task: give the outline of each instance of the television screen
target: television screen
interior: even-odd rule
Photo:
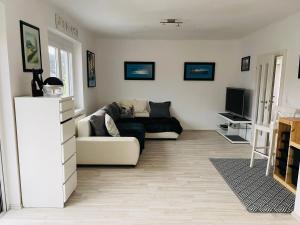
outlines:
[[[225,110],[233,114],[244,117],[244,105],[245,91],[244,89],[232,88],[227,88],[226,97],[226,106]]]

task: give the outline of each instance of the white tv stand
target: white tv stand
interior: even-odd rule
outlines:
[[[247,140],[247,133],[249,129],[251,128],[247,127],[253,123],[249,120],[245,118],[239,117],[229,113],[218,113],[217,115],[223,119],[225,123],[223,124],[218,125],[218,129],[216,131],[231,143],[234,144],[247,144],[251,143]],[[240,130],[242,129],[246,130],[245,131],[245,137],[241,137],[240,134]]]

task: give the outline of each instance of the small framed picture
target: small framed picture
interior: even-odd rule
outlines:
[[[22,50],[23,70],[25,72],[31,72],[35,69],[42,69],[42,64],[41,47],[40,36],[40,32],[39,28],[27,23],[23,21],[20,21],[21,43]]]
[[[300,79],[300,58],[299,56],[299,61],[298,74],[298,79]]]
[[[249,56],[245,57],[243,57],[241,61],[241,70],[242,72],[246,71],[250,71],[250,61],[251,57]]]
[[[155,62],[131,62],[127,61],[125,62],[124,63],[124,79],[127,80],[155,80]]]
[[[96,87],[96,79],[95,62],[95,54],[93,52],[89,51],[87,51],[87,79],[88,87]]]
[[[215,73],[215,63],[213,62],[185,62],[184,67],[184,80],[187,81],[214,81]]]

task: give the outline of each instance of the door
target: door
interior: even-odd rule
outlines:
[[[257,75],[256,102],[257,102],[256,106],[257,112],[256,110],[255,124],[261,124],[259,125],[270,126],[271,119],[273,100],[274,79],[275,75],[275,58],[276,58],[275,54],[270,54],[268,55],[263,55],[258,57],[257,68]],[[258,146],[267,146],[269,141],[269,137],[264,132],[260,132],[257,138],[257,142]],[[266,150],[262,150],[264,154],[266,154]]]
[[[3,171],[2,162],[2,152],[1,139],[0,142],[0,171],[1,169],[0,174],[0,214],[4,213],[6,210],[5,196],[4,187]]]
[[[273,99],[274,80],[275,74],[275,55],[271,54],[269,55],[265,55],[261,56],[258,58],[257,69],[257,105],[257,110],[255,123],[258,124],[262,124],[267,126],[271,123],[271,118]]]
[[[284,55],[277,55],[275,59],[275,66],[273,90],[273,96],[272,113],[271,118],[276,118],[277,110],[275,110],[280,104],[282,89],[284,81],[282,78],[283,78]]]
[[[3,121],[3,108],[4,110],[3,99],[8,96],[5,96],[2,94],[6,91],[3,89],[4,85],[3,78],[8,76],[4,76],[3,69],[3,65],[7,66],[7,61],[2,59],[7,58],[7,51],[6,53],[7,48],[6,37],[6,29],[5,16],[4,9],[5,11],[5,6],[0,0],[0,85],[1,89],[0,98],[0,214],[4,213],[7,209],[6,200],[4,180],[4,174],[3,167],[4,163],[3,158],[4,160],[3,153],[3,140],[4,134],[3,136],[4,130]],[[4,50],[4,52],[1,51]]]
[[[2,112],[3,106],[2,96],[0,96],[0,214],[4,213],[7,210],[6,205],[5,189],[4,180],[3,161],[3,134],[4,130],[3,123],[3,116]],[[2,81],[0,76],[0,79],[0,83]],[[2,75],[0,70],[0,75],[1,76]]]
[[[6,205],[5,189],[4,180],[3,162],[3,146],[2,142],[3,132],[3,125],[2,120],[3,122],[2,112],[3,106],[1,96],[0,97],[0,214],[4,213],[7,210]],[[1,83],[1,79],[0,81]]]

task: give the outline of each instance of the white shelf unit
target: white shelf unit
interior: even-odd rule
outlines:
[[[72,97],[63,98],[31,97],[15,97],[15,103],[17,130],[20,170],[21,185],[22,201],[23,207],[63,208],[65,203],[75,189],[77,185],[76,156],[75,125],[74,118],[74,102]]]
[[[229,113],[218,113],[217,115],[225,122],[217,126],[218,127],[216,131],[231,143],[234,144],[249,144],[250,142],[251,141],[247,140],[247,136],[251,130],[251,126],[252,122],[250,120],[243,118],[239,117],[235,117],[235,116]],[[241,136],[242,130],[244,134],[243,137]],[[226,128],[221,126],[224,125],[228,127]]]

